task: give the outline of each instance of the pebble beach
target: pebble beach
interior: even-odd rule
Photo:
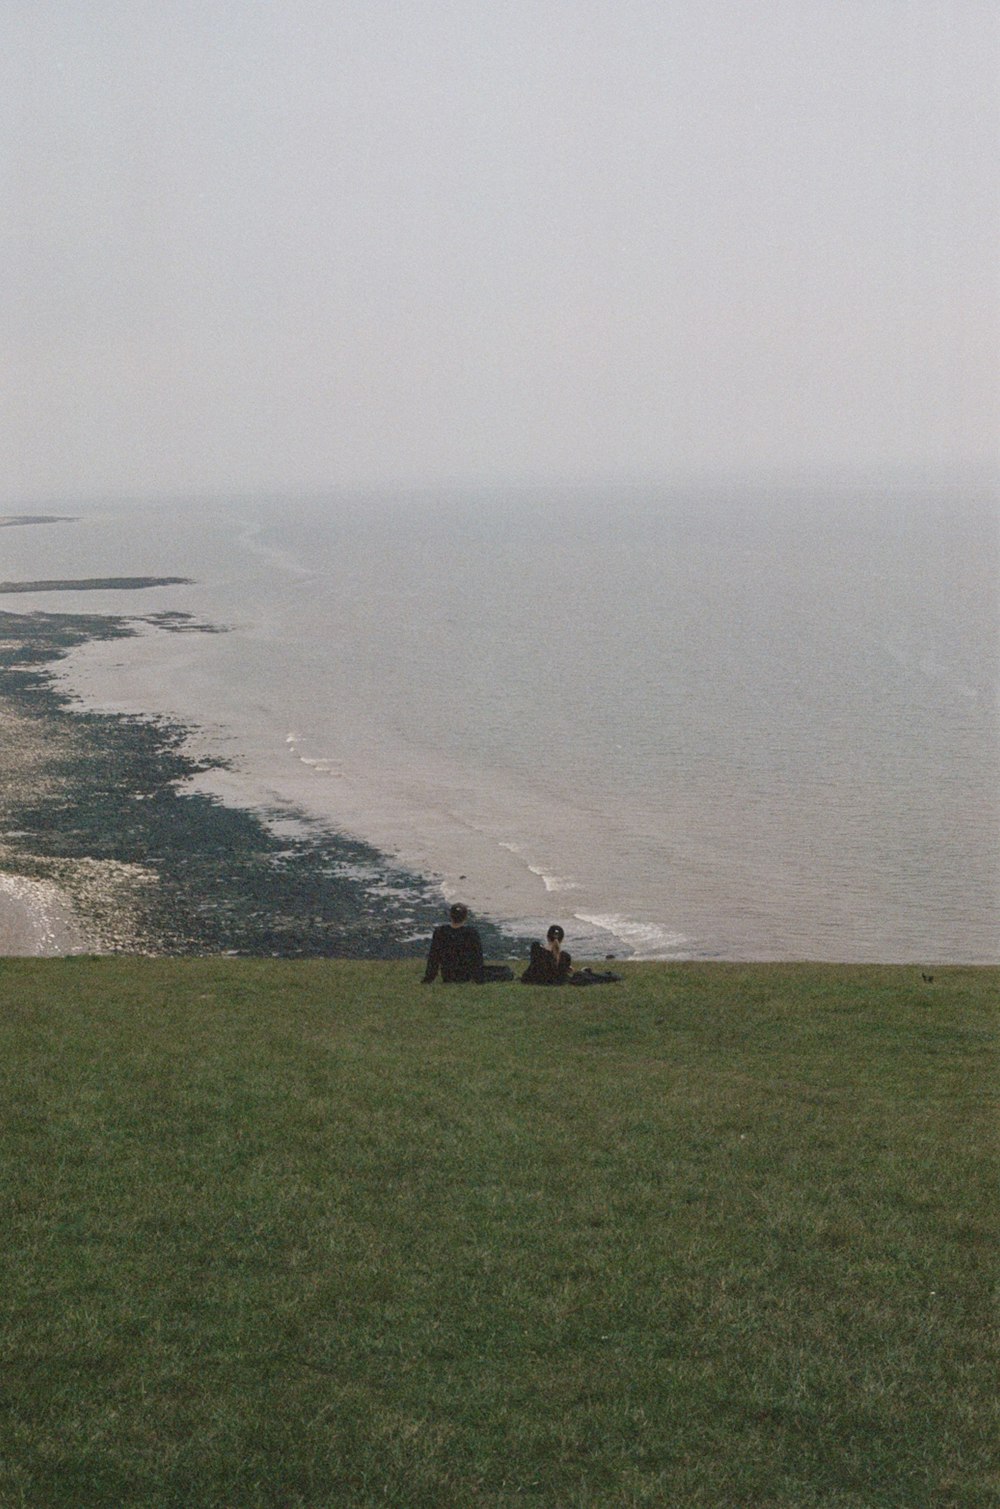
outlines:
[[[13,852],[9,838],[0,843],[0,955],[39,956],[78,952],[87,946],[86,932],[67,893],[51,880],[31,878],[6,867],[25,863]],[[17,709],[15,699],[7,695],[0,702],[0,820],[5,836],[18,804],[38,792],[53,788],[44,736],[38,722]],[[3,649],[9,654],[14,647],[8,635],[3,641]]]
[[[55,956],[86,951],[88,946],[86,935],[67,896],[52,884],[0,872],[0,956]]]

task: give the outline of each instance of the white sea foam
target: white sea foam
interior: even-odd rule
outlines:
[[[579,883],[570,878],[547,873],[540,867],[529,864],[527,867],[530,872],[541,879],[547,893],[556,893],[579,889]]]
[[[547,894],[581,889],[579,882],[573,878],[552,873],[542,867],[527,860],[523,846],[508,840],[499,840],[498,847],[520,858],[525,859],[525,866],[529,873],[541,880]]]
[[[299,763],[307,768],[312,774],[324,776],[329,775],[340,776],[342,772],[334,762],[325,758],[310,755],[300,754],[294,747],[291,752],[296,756]]]
[[[689,946],[689,940],[682,935],[657,924],[639,922],[619,914],[592,914],[577,912],[574,916],[581,921],[610,934],[628,947],[637,959],[654,959],[680,956]]]

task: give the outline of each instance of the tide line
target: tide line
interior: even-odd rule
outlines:
[[[554,874],[531,862],[526,856],[522,847],[512,841],[499,841],[499,847],[524,860],[525,865],[530,873],[541,879],[547,894],[581,889],[580,883],[572,878]]]
[[[590,914],[578,912],[574,916],[580,921],[607,932],[634,950],[635,957],[651,959],[675,956],[687,946],[689,941],[684,935],[670,930],[658,924],[639,922],[620,914]]]

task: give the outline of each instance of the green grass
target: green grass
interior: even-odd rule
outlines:
[[[418,965],[321,961],[74,959],[0,962],[2,1281],[0,1285],[0,1505],[223,1506],[461,1505],[962,1506],[996,1505],[996,1353],[990,1290],[996,1239],[996,1007],[1000,970],[939,969],[929,985],[915,969],[800,966],[624,966],[624,984],[582,991],[420,986]]]

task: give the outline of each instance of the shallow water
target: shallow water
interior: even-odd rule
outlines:
[[[173,634],[151,626],[133,641],[87,645],[64,663],[66,685],[98,706],[170,714],[201,726],[200,738],[235,766],[211,781],[229,800],[307,810],[372,842],[519,931],[561,919],[576,949],[648,956],[995,962],[1000,952],[997,528],[996,500],[985,490],[816,489],[474,496],[70,508],[78,523],[4,530],[2,577],[190,574],[196,583],[135,593],[47,593],[4,600],[15,611],[73,609],[148,614],[182,609],[229,632]]]

